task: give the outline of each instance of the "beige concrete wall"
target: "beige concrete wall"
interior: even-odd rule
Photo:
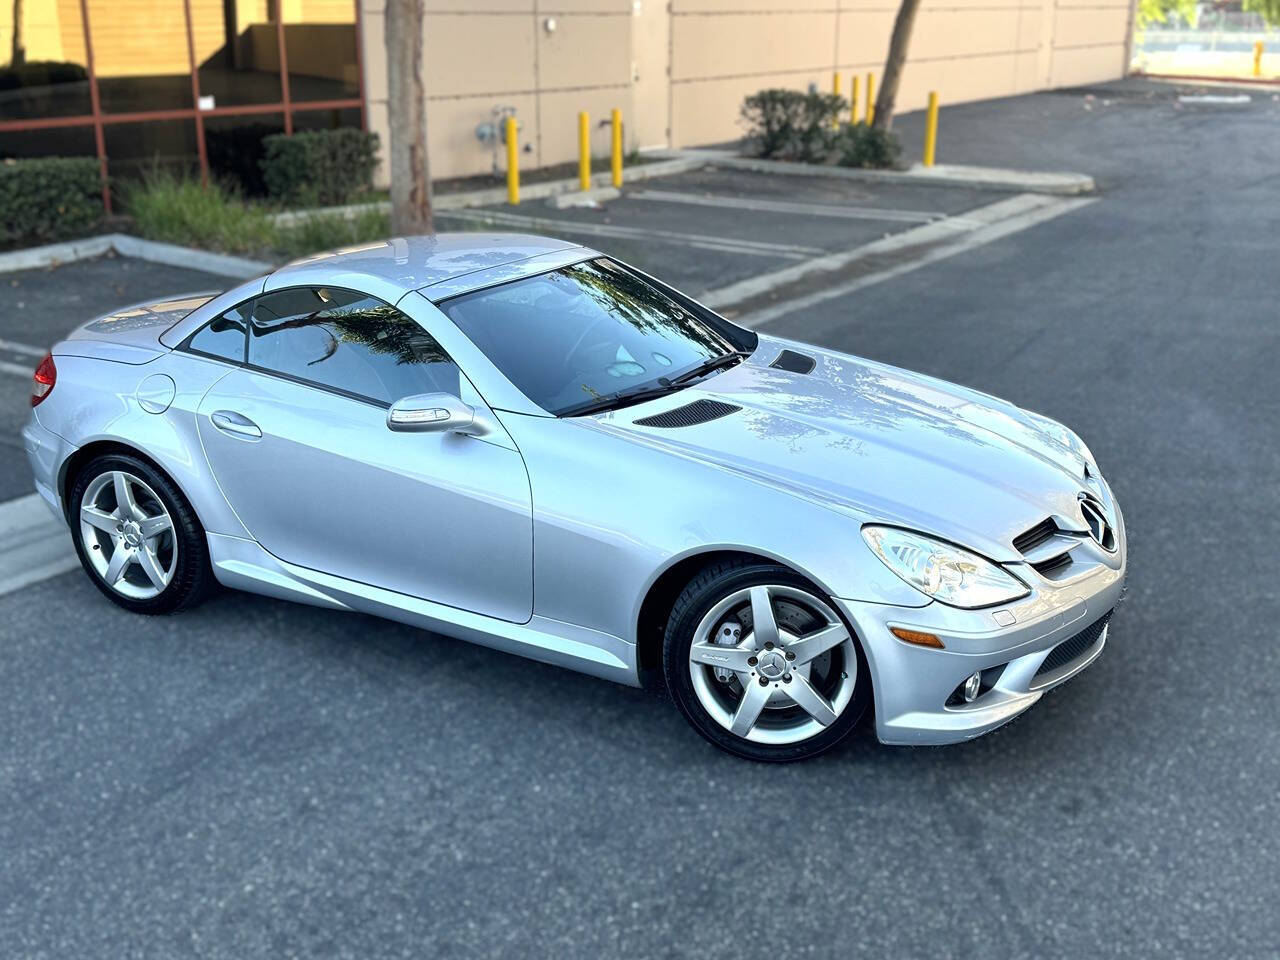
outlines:
[[[492,152],[475,138],[475,126],[490,120],[494,106],[514,107],[521,124],[522,166],[533,167],[571,161],[576,157],[576,113],[584,108],[592,114],[594,153],[608,150],[608,131],[596,125],[616,106],[625,111],[628,147],[687,146],[719,142],[740,137],[739,109],[744,96],[767,86],[830,88],[833,71],[840,71],[846,95],[851,74],[881,73],[898,0],[426,0],[430,151],[435,178],[489,172]],[[938,89],[944,104],[1111,79],[1123,75],[1132,0],[924,0],[917,20],[898,102],[900,111],[922,107],[930,90]],[[386,88],[382,0],[363,0],[363,40],[371,127],[386,137]]]
[[[530,168],[569,161],[577,157],[577,112],[585,109],[591,114],[593,152],[604,155],[609,149],[609,129],[599,126],[616,107],[630,114],[632,66],[632,0],[444,0],[428,0],[425,50],[429,148],[434,178],[455,177],[491,171],[493,150],[476,138],[476,126],[494,121],[494,107],[513,107],[520,124],[521,165]],[[387,138],[383,0],[362,0],[363,36],[370,128]]]
[[[865,102],[866,73],[881,74],[897,6],[895,0],[672,0],[671,138],[673,147],[728,140],[739,136],[738,108],[744,96],[765,86],[830,89],[834,72],[841,71],[843,92],[849,94],[851,73],[860,76],[860,96]],[[944,104],[1017,94],[1048,87],[1093,82],[1123,76],[1131,0],[924,0],[918,15],[898,99],[898,110],[922,108],[930,90],[938,90]]]

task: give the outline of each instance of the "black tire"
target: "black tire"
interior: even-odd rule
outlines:
[[[869,673],[858,639],[850,624],[832,607],[849,632],[857,663],[853,697],[835,721],[808,739],[791,744],[763,744],[736,735],[716,721],[700,702],[690,675],[689,656],[695,632],[703,619],[721,600],[747,587],[770,584],[796,587],[831,605],[820,590],[790,569],[780,565],[742,560],[711,564],[692,579],[674,603],[665,632],[663,651],[663,669],[667,687],[682,714],[701,735],[717,747],[742,758],[764,762],[791,762],[810,758],[831,749],[853,730],[866,712],[871,696]]]
[[[121,453],[102,455],[91,460],[72,478],[68,500],[68,519],[74,543],[82,565],[90,579],[106,597],[119,606],[132,612],[151,615],[172,613],[197,604],[213,590],[216,584],[209,560],[206,533],[189,503],[174,483],[162,472],[139,457]],[[81,504],[86,490],[97,477],[112,471],[122,471],[141,479],[164,505],[173,523],[173,540],[177,555],[172,579],[157,596],[141,599],[124,596],[108,585],[89,559],[88,551],[94,547],[84,542],[80,519]]]

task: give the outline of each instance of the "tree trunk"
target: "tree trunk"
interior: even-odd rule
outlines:
[[[431,185],[427,151],[427,124],[423,58],[424,36],[424,0],[387,0],[385,11],[385,42],[387,50],[389,135],[388,154],[392,211],[391,226],[394,236],[432,233]]]
[[[25,62],[25,48],[23,24],[23,0],[13,0],[13,27],[11,39],[11,50],[10,67],[21,67]]]
[[[920,0],[901,0],[890,41],[886,62],[879,92],[876,101],[872,126],[877,129],[889,130],[892,125],[896,97]]]

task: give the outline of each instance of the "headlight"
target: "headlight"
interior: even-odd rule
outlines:
[[[865,541],[885,565],[904,581],[928,596],[950,605],[963,608],[977,608],[1019,599],[1030,592],[1026,585],[996,565],[963,549],[922,535],[891,527],[865,526],[861,529]]]

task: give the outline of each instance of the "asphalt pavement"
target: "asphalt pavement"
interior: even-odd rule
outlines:
[[[1280,535],[1280,412],[1275,241],[1280,104],[1261,94],[1246,107],[1180,108],[1170,89],[1135,83],[944,109],[938,160],[1087,172],[1098,180],[1102,200],[1024,231],[770,322],[766,329],[963,382],[1064,420],[1085,436],[1123,504],[1130,536],[1130,586],[1100,661],[1007,728],[969,744],[936,749],[879,747],[866,727],[824,758],[783,768],[746,764],[707,747],[664,699],[384,622],[231,593],[176,618],[138,619],[108,605],[78,571],[0,597],[0,954],[16,957],[850,957],[1275,957],[1280,939],[1280,697],[1280,591],[1271,575]],[[731,237],[821,248],[821,233],[773,231],[778,214],[742,210],[758,227]],[[157,293],[192,289],[196,276],[156,274]],[[697,246],[651,254],[655,261],[703,262]],[[10,323],[15,288],[0,286],[0,316]],[[900,119],[910,151],[919,118]],[[0,376],[3,399],[26,385]]]

